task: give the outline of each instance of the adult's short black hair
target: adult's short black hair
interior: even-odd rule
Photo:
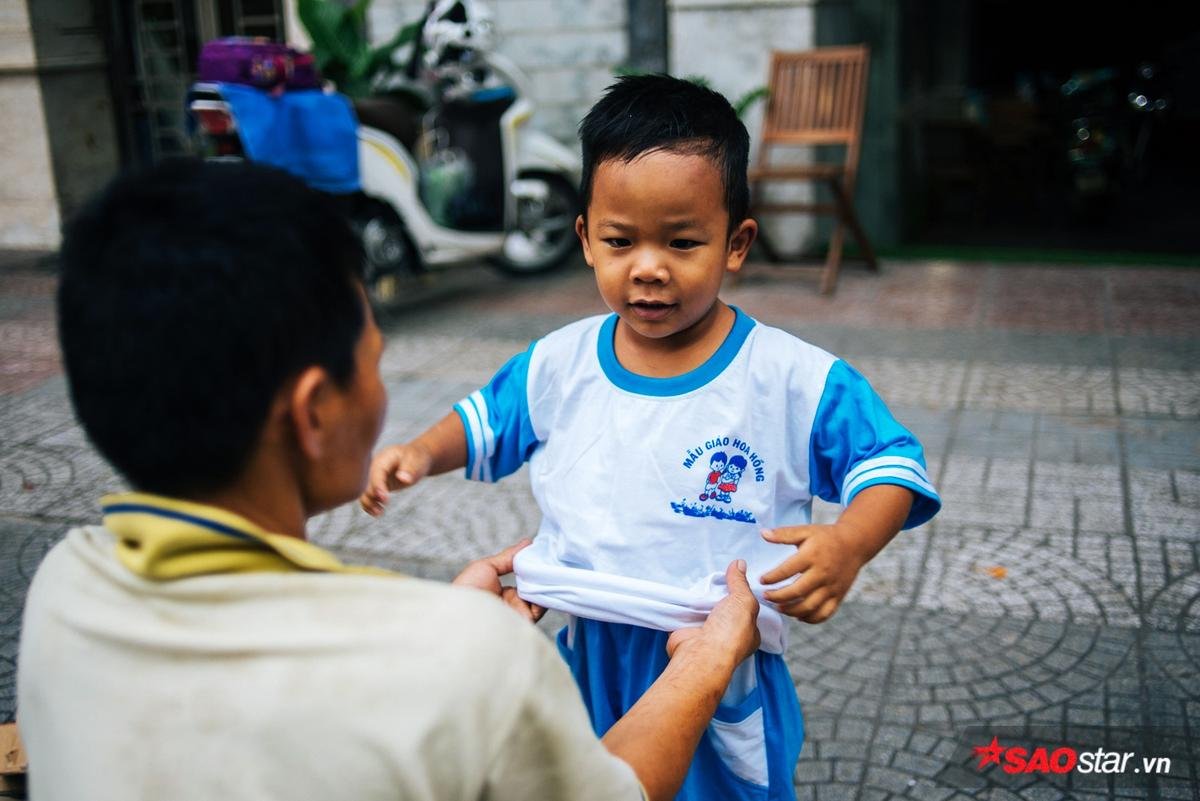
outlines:
[[[366,321],[361,291],[362,245],[329,199],[282,171],[250,164],[218,164],[182,159],[116,179],[69,224],[61,253],[61,280],[58,292],[58,327],[71,399],[79,420],[101,454],[138,490],[182,496],[222,489],[234,481],[249,459],[278,389],[307,366],[322,365],[343,386],[353,378],[355,347]]]
[[[579,125],[583,162],[581,189],[585,212],[590,203],[595,171],[599,164],[609,160],[631,161],[648,152],[662,150],[704,156],[713,160],[722,174],[730,233],[749,215],[749,195],[747,176],[749,138],[745,127],[726,98],[719,93],[695,83],[665,75],[639,75],[618,77]]]

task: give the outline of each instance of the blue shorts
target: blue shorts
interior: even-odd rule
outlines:
[[[793,681],[782,656],[760,651],[744,663],[701,740],[676,801],[752,799],[758,801],[794,801],[793,773],[803,742],[803,723]],[[640,627],[576,618],[558,634],[558,647],[580,688],[596,734],[601,737],[632,706],[660,675],[667,664],[667,633]]]

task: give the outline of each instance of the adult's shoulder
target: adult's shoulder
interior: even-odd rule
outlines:
[[[217,650],[233,642],[252,639],[261,653],[309,652],[316,659],[327,653],[414,654],[416,644],[443,658],[489,655],[509,650],[515,659],[522,653],[513,643],[536,643],[537,630],[494,596],[481,591],[403,575],[344,573],[239,573],[202,575],[174,581],[154,581],[134,575],[116,559],[113,534],[99,525],[73,529],[44,559],[32,588],[50,604],[73,615],[85,615],[97,626],[110,624],[113,631],[125,630],[132,619],[149,635],[172,641],[186,634]],[[164,617],[156,611],[170,608],[173,614]]]

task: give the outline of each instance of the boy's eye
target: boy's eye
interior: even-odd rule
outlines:
[[[676,239],[671,241],[670,246],[674,249],[689,250],[699,246],[703,243],[694,240],[686,239]]]
[[[618,248],[628,247],[630,244],[630,240],[623,238],[615,237],[617,238],[606,238],[602,240],[611,247]]]

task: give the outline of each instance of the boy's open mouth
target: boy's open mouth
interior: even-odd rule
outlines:
[[[641,300],[629,302],[629,307],[638,318],[645,320],[658,320],[664,318],[675,308],[675,304],[658,301]]]

